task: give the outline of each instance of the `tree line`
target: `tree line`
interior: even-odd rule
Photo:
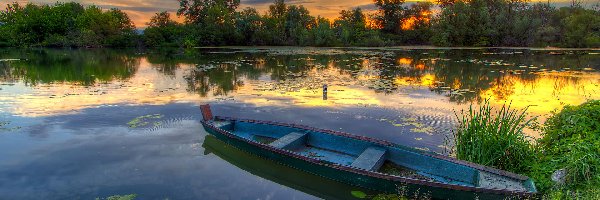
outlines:
[[[342,10],[335,20],[313,15],[303,5],[287,5],[284,0],[275,0],[263,15],[251,7],[239,9],[240,0],[178,0],[180,7],[176,14],[186,20],[182,23],[174,21],[169,12],[156,13],[147,24],[147,28],[140,34],[136,33],[135,26],[124,12],[117,9],[103,10],[95,6],[85,7],[78,3],[57,3],[53,5],[41,5],[29,4],[22,6],[16,3],[10,4],[5,11],[0,12],[0,46],[114,47],[140,46],[155,47],[173,46],[181,47],[235,45],[282,45],[305,46],[383,46],[406,45],[467,46],[515,46],[600,47],[600,7],[586,8],[574,0],[571,6],[557,8],[547,3],[532,3],[527,0],[438,0],[435,4],[428,2],[407,3],[403,0],[374,0],[377,11],[368,15],[359,7],[348,10]]]

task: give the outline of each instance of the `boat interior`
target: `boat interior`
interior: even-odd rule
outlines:
[[[401,146],[384,146],[377,143],[358,139],[304,129],[243,121],[230,121],[220,120],[211,122],[215,126],[242,138],[292,152],[303,156],[341,165],[384,174],[392,176],[431,181],[457,185],[518,191],[527,191],[536,190],[523,181],[480,170],[464,165],[426,155],[422,152]]]

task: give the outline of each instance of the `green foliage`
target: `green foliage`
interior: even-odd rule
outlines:
[[[462,116],[457,116],[459,124],[456,130],[453,130],[453,139],[456,157],[459,159],[518,173],[527,172],[529,163],[535,159],[534,149],[523,133],[523,129],[532,124],[534,119],[527,120],[525,110],[516,110],[511,108],[510,105],[503,105],[500,109],[495,109],[490,105],[488,100],[485,100],[478,108],[474,108],[472,104],[467,112],[461,112]]]
[[[524,117],[524,111],[515,111],[505,106],[493,114],[487,100],[477,111],[471,107],[468,113],[463,113],[463,117],[459,118],[460,124],[455,132],[454,140],[457,158],[527,175],[534,180],[537,188],[543,195],[543,199],[598,199],[600,192],[599,188],[600,180],[600,100],[591,100],[579,106],[566,106],[559,112],[548,118],[541,130],[543,131],[542,138],[538,139],[535,146],[528,142],[520,131],[530,123]],[[563,180],[558,182],[553,181],[551,177],[558,170],[565,170],[566,174]]]
[[[577,5],[569,7],[556,8],[544,3],[531,4],[526,1],[515,1],[459,0],[454,3],[444,5],[440,14],[434,18],[432,25],[433,33],[431,40],[433,44],[441,46],[546,46],[577,47],[598,47],[600,39],[600,12],[583,8]]]
[[[587,200],[596,199],[600,199],[600,188],[595,185],[591,185],[586,188],[582,189],[571,189],[561,188],[553,189],[544,193],[542,197],[542,199],[554,200],[573,199]]]
[[[162,12],[160,13],[156,13],[150,20],[147,27],[144,32],[144,41],[147,46],[181,46],[183,37],[185,33],[185,27],[171,19],[170,13],[166,12]]]
[[[57,3],[54,5],[41,5],[29,4],[22,6],[17,3],[9,4],[5,11],[0,11],[0,32],[2,33],[0,37],[0,45],[7,46],[53,46],[57,47],[78,46],[130,46],[135,45],[134,25],[125,13],[119,10],[115,9],[104,11],[97,7],[93,6],[85,8],[80,4],[72,2],[70,3]]]
[[[565,31],[562,43],[560,43],[564,46],[573,47],[596,47],[600,46],[600,12],[595,11],[591,10],[586,10],[580,7],[573,7],[569,8],[561,8],[559,12],[562,17],[561,21]]]
[[[340,17],[334,21],[334,27],[338,35],[339,35],[340,41],[344,46],[360,46],[360,42],[362,42],[366,39],[369,39],[367,33],[369,30],[366,26],[366,16],[360,8],[356,8],[352,10],[342,10],[340,13]]]
[[[550,189],[556,185],[551,181],[549,174],[552,174],[555,170],[565,169],[567,174],[565,178],[567,189],[583,190],[591,186],[597,186],[600,182],[600,100],[592,100],[578,106],[565,106],[561,112],[556,113],[545,122],[543,130],[543,137],[538,141],[541,152],[538,164],[534,165],[534,172],[531,176],[536,179],[537,183],[542,190]]]
[[[336,40],[337,38],[333,29],[332,29],[330,21],[328,19],[319,17],[314,28],[310,30],[310,40],[313,41],[313,45],[316,46],[336,46]]]
[[[441,12],[433,12],[434,5],[429,2],[419,2],[406,5],[404,0],[373,0],[378,11],[368,16],[359,8],[342,10],[339,17],[332,21],[319,17],[312,16],[306,8],[301,5],[287,5],[284,0],[275,0],[264,15],[259,14],[256,9],[250,8],[239,10],[240,0],[177,0],[181,4],[176,15],[185,17],[185,23],[178,23],[172,20],[169,13],[161,12],[152,17],[142,36],[135,34],[135,28],[126,13],[116,9],[103,10],[95,6],[85,8],[79,3],[57,3],[53,5],[42,5],[28,4],[24,6],[17,3],[9,4],[5,11],[0,11],[0,46],[96,47],[114,47],[135,46],[142,43],[150,47],[162,47],[166,46],[185,47],[231,45],[284,45],[307,46],[369,46],[422,45],[433,44],[439,46],[548,46],[571,47],[600,47],[600,13],[597,8],[587,9],[576,4],[570,7],[556,8],[544,3],[530,3],[526,0],[437,0]]]

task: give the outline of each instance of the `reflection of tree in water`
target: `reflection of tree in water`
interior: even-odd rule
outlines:
[[[211,93],[214,95],[228,95],[231,91],[235,91],[239,87],[244,85],[244,80],[258,80],[261,76],[268,75],[270,80],[275,81],[285,80],[290,78],[289,73],[305,73],[321,66],[327,66],[331,64],[334,57],[330,56],[310,56],[311,58],[307,60],[307,55],[290,56],[284,55],[278,55],[274,56],[262,53],[233,54],[223,53],[210,53],[199,51],[187,52],[178,56],[173,56],[169,59],[155,58],[157,56],[164,56],[169,54],[148,54],[148,61],[157,66],[159,71],[163,71],[160,67],[165,66],[167,61],[176,66],[177,63],[192,63],[197,66],[190,71],[184,76],[189,86],[187,90],[205,96]]]
[[[158,71],[163,74],[174,79],[176,70],[180,68],[180,65],[184,63],[186,56],[183,50],[175,48],[164,48],[166,49],[154,50],[150,50],[147,55],[148,62],[153,64],[152,66]]]
[[[229,65],[223,64],[216,68],[208,71],[191,70],[189,74],[185,77],[188,83],[188,91],[197,93],[203,96],[207,96],[208,92],[212,91],[212,95],[218,96],[222,96],[226,95],[231,91],[233,91],[244,84],[240,77],[239,72]]]
[[[111,81],[115,79],[122,80],[129,78],[136,73],[140,60],[127,51],[102,49],[88,50],[59,50],[55,49],[17,50],[12,49],[3,51],[2,58],[17,58],[23,60],[4,62],[0,66],[0,75],[3,81],[10,81],[23,80],[26,85],[34,86],[41,83],[65,82],[86,85],[91,85],[98,81],[104,82]]]
[[[367,79],[388,84],[393,88],[398,88],[404,86],[427,86],[434,92],[447,96],[451,102],[465,103],[482,100],[482,93],[489,90],[496,99],[505,99],[515,94],[514,87],[516,83],[527,84],[534,88],[540,76],[537,72],[538,69],[559,70],[568,66],[572,69],[597,66],[598,56],[580,55],[549,56],[543,53],[526,51],[521,54],[513,54],[483,55],[484,50],[476,50],[464,51],[456,50],[450,51],[432,50],[430,51],[417,51],[395,52],[391,54],[383,52],[365,55],[359,54],[346,54],[326,55],[312,54],[290,55],[272,55],[265,53],[209,53],[205,51],[187,51],[173,56],[168,53],[161,55],[165,58],[152,58],[156,55],[149,55],[148,60],[158,66],[172,66],[176,67],[178,63],[192,63],[198,66],[195,70],[190,70],[186,76],[188,83],[188,90],[204,96],[211,92],[215,95],[226,95],[243,85],[245,80],[257,80],[263,77],[275,82],[308,76],[309,72],[313,76],[325,73],[324,69],[336,69],[337,76],[348,76],[356,80],[361,79],[361,72],[367,71],[372,72]],[[565,87],[568,83],[556,82],[556,91],[561,87]],[[382,90],[378,88],[372,88],[377,92],[386,92],[393,93],[394,90]],[[160,72],[172,71],[171,67],[165,67]],[[208,65],[216,66],[211,69],[203,69]],[[571,81],[577,81],[577,78],[567,77]],[[525,68],[528,72],[521,72]]]
[[[501,76],[496,78],[496,81],[492,82],[491,90],[493,95],[495,99],[500,100],[506,100],[510,95],[511,97],[514,93],[514,87],[517,77],[509,76]]]

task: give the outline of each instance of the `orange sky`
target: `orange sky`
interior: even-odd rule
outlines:
[[[106,9],[111,8],[119,8],[127,13],[138,28],[144,28],[152,15],[157,12],[168,11],[174,13],[177,9],[179,5],[177,0],[72,0],[87,5],[96,5]],[[320,15],[320,16],[332,19],[336,18],[341,10],[346,9],[350,9],[356,7],[360,7],[367,11],[371,11],[376,8],[373,4],[373,0],[286,0],[287,4],[303,5],[310,10],[311,14],[315,16]],[[268,5],[272,4],[273,0],[241,0],[240,8],[253,7],[263,13],[267,10]],[[28,2],[39,4],[52,4],[58,1],[66,1],[64,0],[1,0],[0,9],[4,10],[7,3],[14,1],[24,4]],[[549,0],[558,5],[567,5],[570,0]],[[599,0],[581,0],[586,4],[594,4]],[[429,0],[405,0],[408,2],[427,1]],[[537,0],[533,0],[535,3]],[[182,21],[180,18],[178,21]]]

